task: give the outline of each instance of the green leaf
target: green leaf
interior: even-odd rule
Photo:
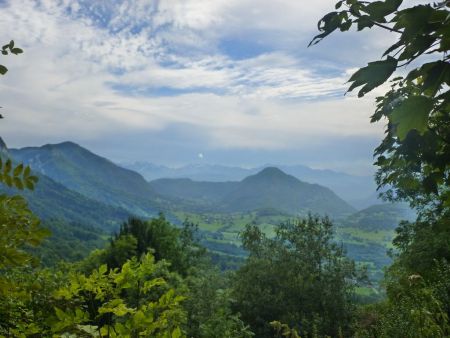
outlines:
[[[385,1],[375,1],[367,5],[364,9],[365,12],[369,14],[372,18],[378,22],[386,22],[385,17],[395,12],[401,4],[403,0],[387,0]]]
[[[17,165],[13,172],[13,176],[17,176],[16,177],[20,175],[22,173],[23,169],[23,164],[19,164],[18,167]]]
[[[14,54],[17,55],[23,53],[23,50],[20,48],[14,48],[10,51]]]
[[[171,335],[171,338],[178,338],[182,337],[182,333],[180,328],[178,327],[176,327],[173,331]]]
[[[1,65],[0,66],[0,74],[2,75],[6,74],[8,70],[5,66]]]
[[[104,275],[107,271],[107,266],[108,265],[104,264],[100,266],[98,270],[98,271],[100,275]]]
[[[349,92],[358,87],[363,86],[363,88],[358,92],[358,97],[361,97],[375,88],[379,86],[388,80],[388,79],[396,69],[397,65],[397,60],[389,55],[386,60],[377,61],[369,63],[368,66],[364,67],[360,69],[352,75],[348,82],[353,82],[350,87],[348,91]]]
[[[5,174],[3,178],[4,180],[4,181],[8,187],[12,187],[13,184],[12,179],[10,176],[6,175]]]
[[[405,43],[405,49],[401,54],[398,59],[400,61],[405,60],[409,60],[418,56],[419,55],[424,53],[436,40],[434,37],[428,36],[424,36],[420,35],[410,40],[408,44]]]
[[[9,174],[12,168],[12,161],[9,159],[8,159],[5,164],[5,165],[3,169],[4,174]]]
[[[30,190],[34,190],[34,182],[28,179],[27,180],[26,178],[25,183],[26,188]]]
[[[450,65],[446,62],[440,60],[435,62],[426,64],[422,66],[420,70],[423,75],[425,79],[422,85],[424,91],[427,91],[432,97],[441,89],[445,82],[447,77],[449,77],[450,73]]]
[[[28,178],[29,177],[31,172],[31,169],[28,165],[25,169],[23,174],[24,178]]]
[[[399,12],[398,16],[396,19],[396,24],[394,25],[394,29],[399,30],[403,30],[402,39],[407,40],[411,39],[423,32],[424,28],[428,25],[428,21],[430,17],[433,12],[433,8],[429,5],[419,5],[409,8],[405,9]]]
[[[18,189],[23,190],[24,188],[23,182],[18,177],[14,177],[13,180],[14,185],[18,188]]]
[[[357,21],[357,30],[360,31],[364,29],[365,28],[371,28],[374,24],[373,20],[367,15],[362,15]]]
[[[404,140],[410,130],[415,129],[422,135],[428,128],[428,117],[433,107],[433,100],[424,96],[411,96],[405,100],[392,111],[390,115],[390,119],[393,124],[396,124],[396,133],[400,140]]]
[[[67,317],[66,313],[62,310],[56,307],[53,309],[55,309],[55,313],[58,319],[63,322],[64,321],[65,321]]]
[[[318,22],[318,28],[322,33],[314,37],[311,41],[308,46],[314,45],[316,44],[325,37],[330,34],[339,27],[342,21],[343,17],[340,16],[340,13],[336,12],[331,12],[327,14]]]

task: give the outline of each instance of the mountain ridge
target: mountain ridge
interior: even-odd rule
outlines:
[[[141,175],[133,171],[116,165],[111,161],[84,148],[73,142],[67,141],[57,144],[49,144],[39,147],[27,147],[19,149],[10,149],[11,156],[17,161],[31,166],[33,170],[45,175],[68,188],[92,199],[114,206],[124,208],[137,215],[146,216],[156,215],[160,210],[160,206],[157,202],[159,197],[155,192],[151,190],[147,182]]]
[[[143,161],[131,163],[118,163],[120,165],[138,172],[148,181],[153,181],[162,178],[189,178],[195,181],[222,182],[231,181],[239,181],[250,175],[252,175],[267,167],[276,167],[302,181],[309,183],[315,183],[329,188],[357,209],[362,209],[368,206],[373,202],[373,198],[368,198],[376,193],[376,185],[372,176],[359,176],[327,169],[313,169],[304,165],[289,165],[269,164],[248,168],[241,167],[202,163],[190,164],[175,168]]]
[[[162,211],[168,213],[181,209],[189,209],[216,212],[239,212],[256,210],[262,208],[273,208],[295,215],[303,215],[308,212],[327,214],[333,217],[342,217],[356,211],[329,188],[316,184],[304,182],[276,167],[267,167],[239,181],[219,182],[199,182],[191,180],[180,180],[164,179],[148,182],[140,174],[128,169],[120,167],[109,160],[90,151],[71,141],[67,141],[57,144],[49,144],[39,147],[29,147],[9,150],[15,160],[31,165],[32,169],[48,177],[67,188],[94,200],[126,210],[130,213],[145,217],[151,217]]]
[[[315,212],[340,217],[356,211],[329,189],[320,185],[303,182],[275,167],[268,167],[253,175],[249,176],[238,182],[201,182],[188,179],[160,179],[149,182],[153,189],[162,195],[170,198],[181,197],[193,201],[204,201],[211,211],[222,212],[235,212],[252,211],[263,208],[275,208],[282,212],[287,212],[291,214],[304,214],[308,212]],[[326,206],[321,202],[327,201]]]

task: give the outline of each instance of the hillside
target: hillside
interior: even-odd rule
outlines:
[[[235,189],[240,184],[237,182],[198,182],[185,178],[181,178],[179,179],[159,179],[150,182],[150,186],[157,192],[162,195],[172,198],[178,198],[211,206],[219,202]]]
[[[277,168],[269,167],[238,182],[198,182],[188,179],[161,179],[150,182],[151,187],[160,194],[168,198],[180,198],[194,202],[208,208],[209,212],[219,212],[223,213],[234,212],[248,212],[260,209],[270,208],[294,215],[310,212],[330,215],[334,217],[342,217],[355,211],[351,206],[341,199],[329,189],[316,184],[302,182],[294,177],[286,174]]]
[[[355,213],[351,215],[341,222],[343,226],[361,229],[369,231],[388,230],[392,230],[396,228],[400,221],[405,220],[413,221],[416,217],[415,213],[405,204],[377,204],[379,205],[374,205]]]
[[[222,201],[224,209],[228,211],[249,211],[269,207],[293,214],[304,214],[310,211],[314,213],[327,214],[331,216],[338,217],[354,212],[353,208],[335,194],[329,189],[316,184],[305,183],[275,167],[268,167],[256,174],[248,177],[241,181],[239,185]]]
[[[27,190],[21,191],[8,189],[2,186],[0,191],[13,194],[22,194],[27,200],[31,210],[37,214],[41,219],[46,220],[58,219],[68,222],[88,225],[110,231],[116,228],[120,223],[128,218],[129,214],[126,210],[108,205],[86,197],[74,191],[68,189],[45,175],[38,174],[39,180],[34,191]]]
[[[49,177],[69,189],[77,192],[89,198],[111,205],[121,207],[136,215],[151,216],[161,210],[163,202],[151,188],[142,176],[135,172],[118,166],[106,159],[95,154],[72,142],[65,142],[58,144],[50,144],[39,147],[30,147],[19,149],[9,149],[10,154],[16,161],[28,164],[36,171]]]

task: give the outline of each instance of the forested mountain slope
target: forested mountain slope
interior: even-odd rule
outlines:
[[[135,214],[147,216],[156,214],[160,210],[163,202],[151,188],[142,176],[135,172],[118,166],[106,159],[93,153],[86,149],[72,142],[65,142],[58,144],[50,144],[39,147],[31,147],[9,150],[12,157],[17,161],[30,165],[32,169],[47,176],[68,188],[85,196],[110,205],[121,207]]]
[[[20,192],[27,200],[32,211],[36,213],[43,220],[57,219],[72,223],[76,223],[88,225],[104,229],[110,231],[118,227],[121,222],[128,218],[129,214],[125,209],[112,206],[84,196],[79,193],[66,188],[61,184],[42,174],[38,174],[39,180],[34,191],[26,190]],[[17,194],[18,190],[12,190],[0,185],[0,190],[12,194]]]

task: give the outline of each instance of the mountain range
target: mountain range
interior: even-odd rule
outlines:
[[[168,198],[180,197],[186,200],[203,204],[207,209],[222,212],[246,212],[261,209],[272,208],[293,215],[303,215],[309,212],[330,215],[334,217],[342,217],[356,210],[328,188],[315,184],[305,183],[275,167],[268,167],[255,174],[249,176],[238,182],[198,182],[188,179],[162,179],[149,182],[151,187],[160,194]]]
[[[191,164],[176,168],[173,168],[148,162],[141,161],[132,163],[120,163],[120,165],[139,173],[146,179],[150,181],[162,178],[186,178],[196,181],[220,182],[233,181],[240,181],[249,176],[257,173],[267,167],[276,167],[288,174],[291,175],[304,182],[313,183],[328,187],[332,190],[339,196],[348,202],[357,209],[361,209],[380,202],[377,198],[376,189],[376,185],[372,176],[359,176],[338,172],[331,170],[313,169],[303,165],[279,165],[269,164],[262,166],[251,168],[245,168],[233,166],[227,166],[212,164]]]
[[[123,168],[104,158],[95,154],[73,142],[65,142],[58,144],[50,144],[39,147],[27,147],[19,149],[8,149],[9,154],[16,161],[30,165],[41,178],[39,194],[26,193],[32,206],[42,215],[47,216],[48,210],[56,210],[67,204],[67,210],[82,211],[81,205],[86,206],[86,210],[96,209],[107,215],[108,225],[117,215],[133,214],[145,217],[151,217],[162,211],[170,215],[172,211],[192,209],[213,212],[244,212],[270,207],[293,215],[304,214],[309,211],[330,215],[332,217],[342,217],[355,211],[351,206],[329,189],[320,185],[303,182],[277,168],[272,167],[264,169],[239,181],[231,182],[200,182],[184,179],[165,179],[148,182],[139,174],[129,169]],[[79,212],[84,216],[90,214],[86,212]]]

